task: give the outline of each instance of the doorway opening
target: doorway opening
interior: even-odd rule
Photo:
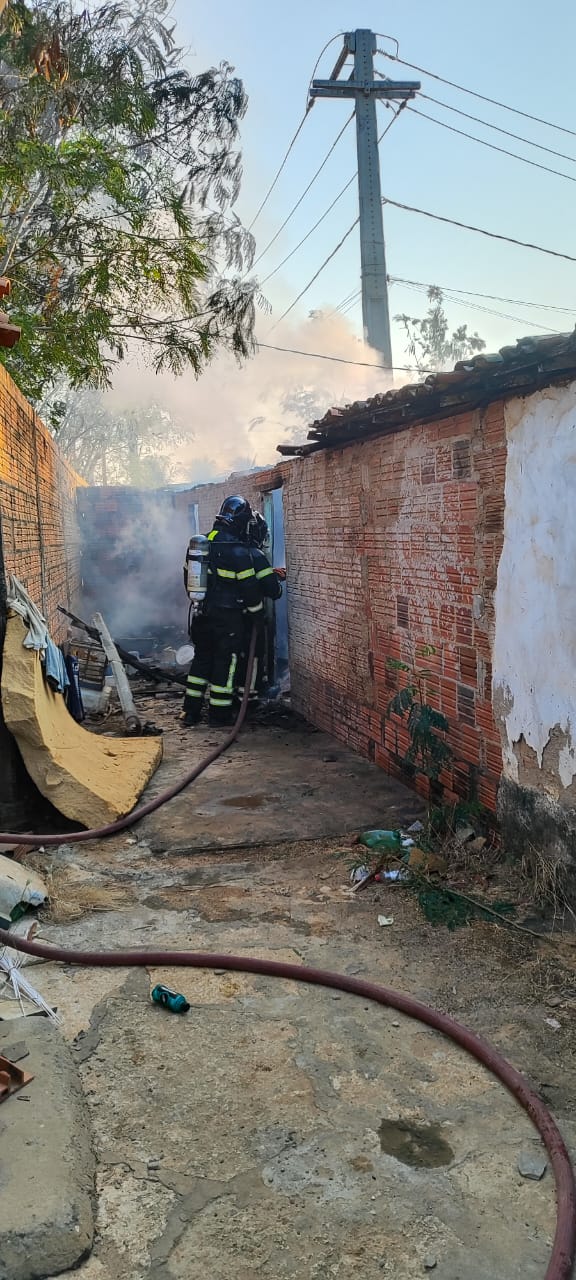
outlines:
[[[290,690],[288,632],[288,614],[287,587],[285,583],[281,599],[270,604],[268,628],[268,678],[271,692],[288,694]],[[273,566],[279,568],[286,568],[283,497],[283,491],[281,487],[263,495],[263,513],[269,527],[269,544],[267,550]]]

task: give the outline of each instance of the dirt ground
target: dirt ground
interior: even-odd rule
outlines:
[[[74,1274],[80,1280],[301,1280],[410,1279],[430,1272],[445,1280],[539,1280],[544,1274],[556,1218],[550,1169],[541,1182],[524,1180],[516,1168],[520,1153],[537,1155],[542,1147],[523,1111],[489,1075],[454,1046],[413,1021],[352,996],[241,974],[171,970],[97,970],[38,964],[33,983],[59,1008],[89,1104],[97,1162],[98,1231],[94,1252]],[[44,939],[83,948],[164,947],[264,956],[367,976],[443,1009],[491,1040],[523,1071],[550,1105],[572,1149],[576,1146],[574,1034],[566,1001],[574,981],[542,944],[481,922],[452,933],[426,924],[413,897],[402,887],[374,886],[351,897],[346,863],[334,858],[343,834],[365,823],[395,826],[399,810],[415,814],[415,798],[320,735],[264,729],[252,730],[198,792],[176,802],[193,847],[186,848],[182,825],[171,844],[154,826],[100,845],[66,846],[54,860],[54,918],[41,926]],[[299,790],[321,785],[323,812],[334,815],[328,839],[275,844],[269,837],[292,831]],[[268,760],[273,771],[286,756],[290,791],[271,805],[255,764]],[[178,1017],[150,1003],[150,989],[158,980],[184,992],[192,1008]],[[239,807],[240,850],[232,845],[235,807],[225,800],[264,794],[262,805]],[[190,748],[178,731],[173,738],[167,769]],[[213,846],[227,810],[226,850]],[[100,907],[74,919],[85,901]],[[205,847],[194,848],[200,817]],[[193,750],[203,750],[209,735],[200,736]],[[394,918],[382,928],[377,915]]]

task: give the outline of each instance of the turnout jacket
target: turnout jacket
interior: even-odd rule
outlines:
[[[252,553],[249,548],[228,531],[215,528],[208,536],[210,546],[208,562],[208,586],[205,601],[205,609],[217,608],[242,610],[255,617],[264,611],[262,581],[258,580]]]
[[[282,594],[282,586],[280,581],[264,552],[257,548],[251,546],[250,553],[254,567],[257,581],[264,597],[272,600],[276,600],[280,598]]]

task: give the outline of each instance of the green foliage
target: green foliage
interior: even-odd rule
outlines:
[[[432,674],[428,669],[417,667],[415,662],[411,665],[389,657],[387,664],[389,668],[407,674],[408,680],[389,702],[386,713],[388,718],[396,716],[406,722],[410,743],[404,757],[405,764],[435,781],[452,758],[452,750],[443,737],[449,730],[449,722],[443,714],[432,707],[427,700],[427,683]],[[432,646],[422,646],[419,657],[431,657],[436,651]]]
[[[13,0],[0,19],[0,274],[10,274],[13,286],[11,319],[22,327],[21,343],[0,357],[35,403],[62,377],[73,387],[108,385],[114,365],[140,342],[155,369],[180,373],[189,366],[198,374],[218,348],[246,357],[253,349],[254,283],[243,279],[253,257],[253,241],[232,211],[242,176],[237,136],[247,102],[241,82],[226,63],[195,76],[188,71],[167,20],[168,0],[120,0],[82,8],[73,0]]]
[[[441,371],[452,367],[455,363],[483,350],[486,344],[477,333],[470,334],[466,324],[460,326],[450,334],[449,322],[444,309],[444,298],[441,288],[432,285],[427,292],[428,299],[431,304],[425,318],[415,318],[402,313],[394,318],[403,326],[408,340],[406,350],[418,370]]]
[[[417,900],[425,918],[433,926],[443,925],[451,931],[468,924],[475,919],[481,919],[494,924],[494,917],[490,912],[495,911],[504,916],[512,916],[517,912],[514,904],[506,901],[490,903],[491,910],[487,912],[481,901],[474,903],[449,890],[434,886],[422,878],[418,880],[415,876],[412,886],[416,892]]]

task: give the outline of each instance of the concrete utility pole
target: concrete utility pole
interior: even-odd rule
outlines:
[[[345,35],[343,48],[329,80],[313,80],[310,92],[312,99],[330,97],[355,99],[360,228],[362,301],[365,342],[381,354],[383,367],[392,368],[392,357],[378,144],[376,99],[406,101],[415,97],[421,82],[407,81],[375,80],[373,59],[377,48],[376,35],[370,30],[358,29]],[[337,79],[351,53],[354,57],[354,69],[348,81]]]

